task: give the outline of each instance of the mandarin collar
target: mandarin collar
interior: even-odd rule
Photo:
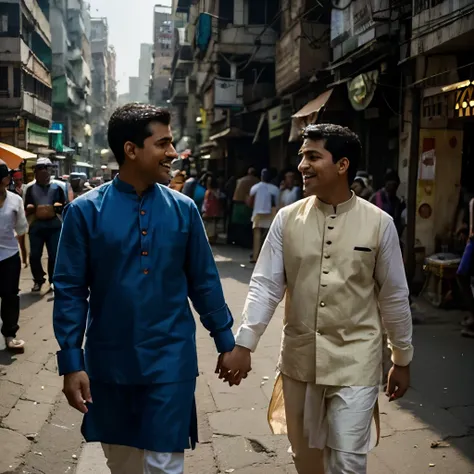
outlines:
[[[118,174],[114,178],[113,183],[114,187],[119,191],[124,193],[137,195],[135,188],[131,185],[121,180],[120,179]],[[146,190],[145,190],[143,194],[145,194],[149,193],[154,190],[155,186],[149,186],[151,187]]]
[[[325,203],[316,197],[315,196],[314,202],[314,206],[318,209],[322,211],[326,215],[340,215],[349,211],[353,208],[356,202],[357,198],[354,192],[351,190],[351,198],[348,200],[338,205],[337,205],[336,209],[330,204]]]

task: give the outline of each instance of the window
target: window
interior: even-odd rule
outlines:
[[[225,25],[234,23],[234,0],[219,0],[219,20]]]
[[[13,97],[17,97],[15,98],[21,97],[21,69],[17,67],[13,69],[13,84],[14,88],[13,93]]]
[[[8,67],[4,66],[0,67],[0,97],[9,97],[9,89],[8,72]]]
[[[0,33],[7,33],[8,31],[8,15],[4,14],[3,14],[1,15],[0,16]]]
[[[247,4],[248,8],[248,24],[252,25],[260,25],[271,24],[275,18],[278,13],[279,9],[278,3],[273,0],[262,0],[258,2],[252,0],[248,0]]]

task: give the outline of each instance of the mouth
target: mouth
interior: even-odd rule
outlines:
[[[305,183],[313,178],[314,178],[318,175],[314,174],[304,174],[303,177],[303,179]]]
[[[171,161],[162,161],[159,166],[162,167],[167,170],[168,174],[171,170]]]

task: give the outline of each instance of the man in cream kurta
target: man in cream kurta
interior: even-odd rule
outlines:
[[[253,274],[243,314],[243,321],[236,338],[237,349],[223,359],[221,377],[237,385],[250,369],[250,351],[254,351],[277,306],[286,293],[284,326],[277,380],[269,411],[269,421],[275,433],[288,432],[296,467],[299,474],[365,474],[367,470],[367,454],[377,441],[372,421],[378,419],[377,400],[382,371],[383,337],[384,327],[388,334],[393,366],[389,375],[387,394],[392,401],[403,396],[409,385],[409,365],[413,355],[411,318],[408,299],[408,291],[398,237],[393,221],[386,213],[351,193],[349,186],[355,176],[361,151],[360,143],[356,135],[346,128],[327,124],[309,126],[305,131],[300,168],[304,178],[306,190],[311,196],[281,210],[272,225]]]

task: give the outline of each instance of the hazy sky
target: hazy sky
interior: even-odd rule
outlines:
[[[141,43],[153,43],[153,13],[155,4],[171,5],[171,0],[91,0],[91,16],[107,17],[109,29],[109,44],[114,45],[117,53],[117,70],[118,90],[119,94],[128,92],[128,77],[138,75],[138,63]]]

